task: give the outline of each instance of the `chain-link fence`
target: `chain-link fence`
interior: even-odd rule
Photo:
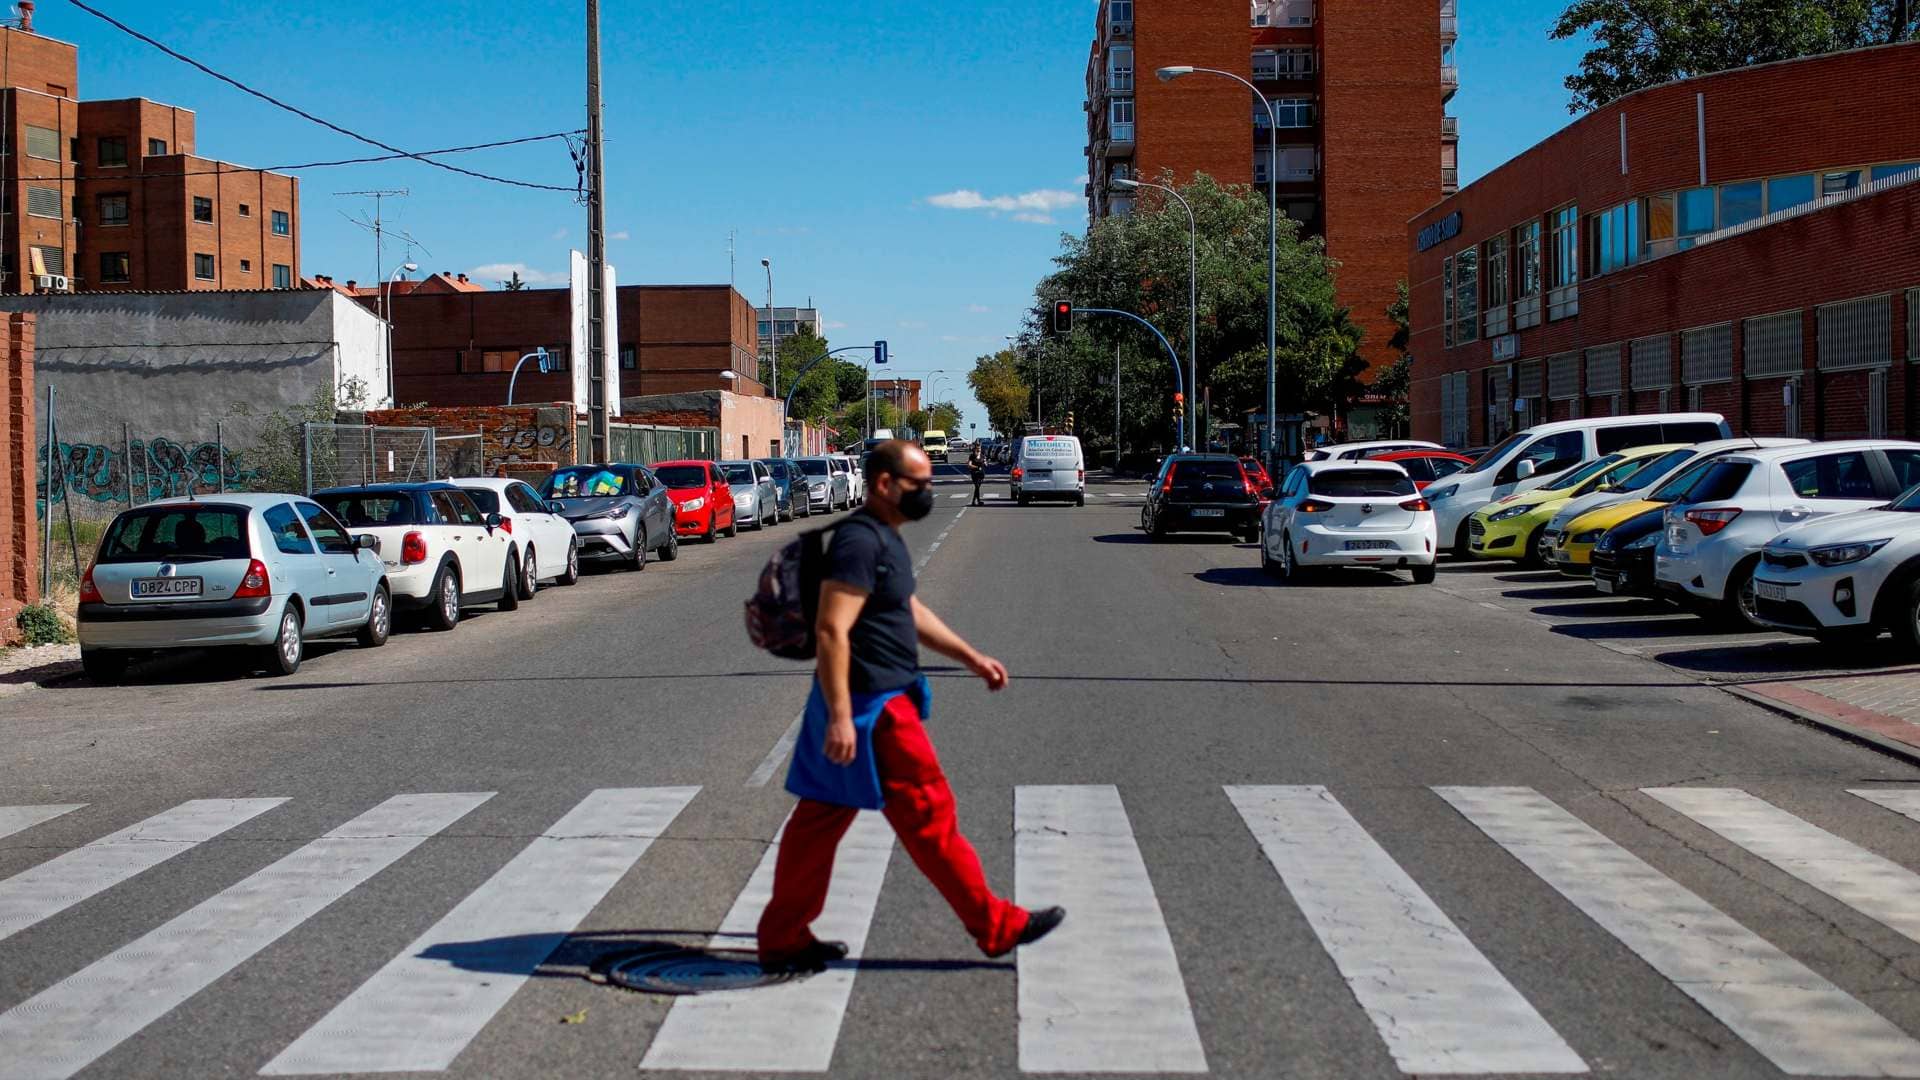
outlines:
[[[476,477],[486,475],[483,436],[478,433],[452,435],[436,435],[434,439],[435,447],[435,466],[433,476],[437,479]]]
[[[301,425],[301,490],[307,494],[326,488],[377,483],[427,481],[442,475],[437,471],[435,430],[427,427],[388,427],[372,425],[309,422]]]
[[[719,432],[714,428],[684,428],[649,425],[612,424],[610,428],[609,461],[651,465],[661,461],[682,460],[715,460],[718,454]],[[585,448],[591,444],[588,424],[577,424],[576,444],[581,450],[581,459],[585,460]]]

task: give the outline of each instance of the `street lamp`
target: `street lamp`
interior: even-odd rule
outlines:
[[[386,334],[388,369],[388,408],[397,407],[397,397],[395,385],[395,369],[393,345],[391,295],[392,284],[398,280],[403,274],[418,271],[418,264],[407,262],[397,269],[386,284],[385,297],[381,307],[383,316],[387,323]]]
[[[1212,74],[1230,79],[1246,87],[1266,110],[1269,120],[1269,213],[1268,352],[1265,407],[1267,419],[1265,437],[1267,444],[1266,463],[1270,472],[1275,471],[1278,446],[1276,387],[1277,248],[1278,123],[1271,101],[1250,81],[1228,71],[1184,65],[1159,67],[1155,74],[1164,83],[1194,73]]]
[[[1197,350],[1197,222],[1192,207],[1184,197],[1172,186],[1117,177],[1113,182],[1117,186],[1130,189],[1150,187],[1167,193],[1185,209],[1190,222],[1190,299],[1189,303],[1190,325],[1188,342],[1189,352],[1189,377],[1186,383],[1196,397],[1194,404],[1198,405]],[[1194,435],[1194,448],[1205,450],[1205,432],[1196,431]],[[1199,413],[1195,410],[1196,420]]]
[[[782,404],[779,427],[782,446],[787,442],[787,427],[784,400],[780,394],[778,383],[778,347],[777,322],[775,317],[773,283],[770,258],[761,258],[761,264],[766,273],[767,285],[767,305],[771,369],[771,391],[776,398],[781,398]]]

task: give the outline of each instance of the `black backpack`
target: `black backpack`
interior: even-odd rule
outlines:
[[[796,660],[814,660],[817,648],[815,626],[818,614],[818,599],[827,557],[827,534],[846,524],[864,521],[870,528],[879,526],[857,514],[831,526],[805,531],[777,551],[762,569],[756,593],[745,602],[745,619],[748,635],[755,645],[777,657]]]

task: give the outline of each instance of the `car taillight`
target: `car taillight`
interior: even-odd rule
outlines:
[[[1077,470],[1077,481],[1084,484],[1085,474],[1085,470],[1083,468]]]
[[[1316,500],[1310,499],[1298,505],[1297,512],[1302,513],[1320,513],[1334,510],[1334,504]]]
[[[255,559],[251,561],[247,570],[239,586],[232,595],[237,599],[265,597],[271,595],[271,582],[266,566],[259,560]]]
[[[1722,530],[1742,513],[1741,508],[1725,508],[1721,509],[1689,510],[1684,515],[1685,519],[1696,526],[1704,536],[1711,536]]]
[[[1015,479],[1019,479],[1023,477],[1025,471],[1021,468],[1016,466],[1011,471],[1011,477]]]
[[[507,517],[502,517],[500,524],[501,530],[509,534],[512,534],[512,519]]]
[[[401,554],[401,560],[404,565],[411,565],[427,561],[428,557],[427,545],[422,534],[418,532],[409,532],[404,536]]]
[[[1172,492],[1173,484],[1173,474],[1170,469],[1165,478],[1161,487],[1162,493]]]
[[[94,581],[94,566],[90,563],[81,580],[79,590],[79,601],[85,603],[103,603],[103,598]]]
[[[1423,498],[1417,498],[1400,503],[1399,507],[1404,510],[1418,512],[1427,511],[1431,511],[1431,505]]]

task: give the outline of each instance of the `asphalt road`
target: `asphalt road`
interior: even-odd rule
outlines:
[[[68,682],[0,700],[0,1077],[158,1077],[432,1071],[475,1077],[625,1076],[653,1070],[938,1077],[1124,1071],[1330,1078],[1579,1072],[1671,1078],[1920,1073],[1920,822],[1909,819],[1920,770],[1763,712],[1653,659],[1566,634],[1478,593],[1472,571],[1448,570],[1435,588],[1365,573],[1293,587],[1268,583],[1251,546],[1207,537],[1152,544],[1137,530],[1140,485],[1096,485],[1085,507],[966,506],[960,483],[943,483],[937,513],[910,529],[924,599],[1014,671],[1011,689],[993,696],[961,672],[936,670],[933,731],[989,878],[1027,903],[1067,903],[1067,927],[1017,960],[985,961],[885,830],[856,825],[826,918],[860,944],[860,965],[784,986],[683,998],[631,993],[585,976],[654,943],[701,944],[755,909],[756,873],[790,805],[775,767],[810,673],[755,651],[739,621],[760,564],[796,525],[682,550],[681,560],[546,591],[515,614],[479,614],[450,634],[400,633],[380,651],[322,645],[292,679],[230,678],[212,658],[161,665],[122,688]]]

